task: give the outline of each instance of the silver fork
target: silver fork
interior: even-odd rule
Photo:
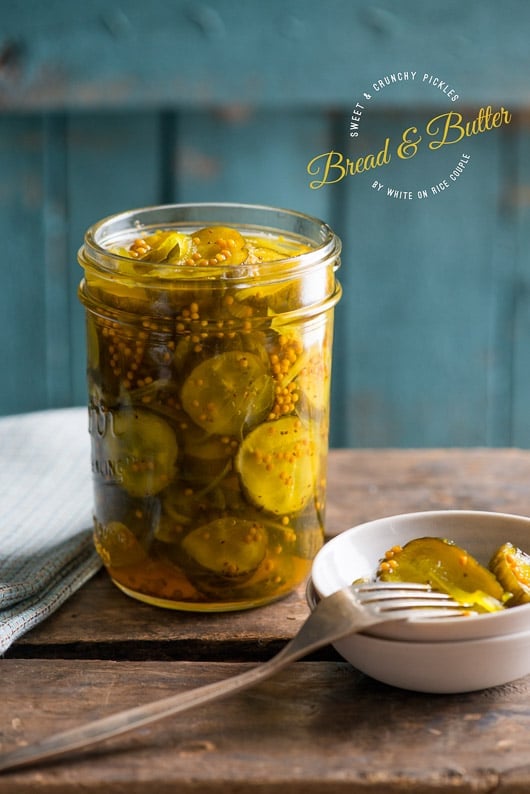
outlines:
[[[319,601],[298,632],[279,653],[269,660],[238,675],[114,714],[40,740],[35,743],[0,756],[0,772],[32,765],[44,760],[54,758],[74,750],[79,750],[169,716],[245,689],[271,676],[292,662],[328,644],[381,622],[412,619],[419,617],[447,618],[469,614],[469,609],[444,594],[434,591],[425,585],[386,583],[374,583],[346,587]]]

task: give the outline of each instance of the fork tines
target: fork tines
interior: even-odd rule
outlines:
[[[430,609],[438,615],[456,614],[457,609],[461,615],[473,605],[456,601],[449,594],[434,590],[428,585],[413,583],[389,582],[373,582],[371,583],[362,583],[352,586],[353,591],[359,599],[359,603],[363,606],[373,608],[380,612],[389,612],[395,610],[402,610],[418,608]]]

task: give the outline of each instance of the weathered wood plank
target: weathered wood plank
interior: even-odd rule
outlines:
[[[460,449],[395,450],[333,450],[330,456],[328,519],[328,534],[333,535],[347,527],[382,516],[433,509],[470,509],[530,515],[530,454],[526,450],[510,449]]]
[[[34,4],[30,15],[24,2],[8,3],[2,17],[0,106],[13,109],[58,108],[149,108],[162,105],[253,104],[298,107],[308,104],[349,105],[354,91],[369,91],[373,83],[396,71],[417,70],[420,74],[434,72],[444,81],[452,85],[467,103],[480,102],[526,103],[530,53],[527,44],[530,10],[525,0],[507,0],[501,5],[493,0],[447,0],[441,7],[432,2],[382,0],[376,6],[363,0],[331,0],[324,4],[315,0],[301,4],[296,0],[248,0],[244,5],[225,0],[213,3],[153,0],[148,5],[138,0],[91,0],[78,5],[66,0]],[[389,107],[396,103],[396,94],[382,91],[381,102]],[[411,93],[411,101],[426,102],[420,85]]]
[[[80,275],[74,257],[86,226],[101,215],[135,205],[174,200],[239,200],[291,206],[324,217],[343,236],[345,297],[337,309],[331,443],[335,446],[528,444],[526,352],[529,333],[526,300],[528,270],[525,120],[519,136],[510,129],[473,137],[473,167],[448,194],[413,212],[360,186],[358,178],[318,191],[310,191],[305,167],[310,157],[333,147],[354,153],[347,131],[348,115],[365,89],[373,94],[369,119],[363,117],[360,151],[414,122],[421,109],[454,108],[445,94],[421,79],[432,72],[460,95],[454,109],[501,103],[513,110],[527,105],[529,4],[524,0],[447,2],[441,12],[433,2],[383,0],[377,7],[363,0],[245,2],[243,7],[228,0],[213,3],[155,0],[148,6],[138,0],[89,0],[78,7],[65,0],[55,0],[49,5],[12,3],[4,11],[0,36],[0,107],[15,112],[62,111],[42,118],[4,115],[1,122],[3,197],[0,204],[0,230],[6,243],[6,260],[20,266],[6,269],[0,307],[4,380],[0,406],[1,413],[85,402],[83,317],[74,292]],[[386,88],[384,79],[400,70],[418,74],[397,90]],[[407,164],[407,180],[419,186],[425,164],[417,158]],[[33,205],[20,206],[14,193],[31,183]],[[34,130],[34,151],[27,148],[22,129]],[[370,119],[380,126],[365,136]],[[334,135],[329,119],[338,119]]]
[[[284,600],[258,610],[215,615],[171,612],[134,601],[121,593],[102,572],[45,622],[19,640],[8,652],[9,657],[36,657],[168,659],[224,659],[243,660],[267,658],[292,637],[308,613],[303,587]],[[330,455],[327,532],[330,536],[359,523],[392,514],[433,509],[478,509],[530,515],[530,452],[518,450],[455,450],[333,450]],[[328,650],[320,653],[318,658],[333,658],[334,654]]]
[[[0,236],[2,240],[2,283],[0,291],[0,337],[1,401],[3,413],[16,413],[36,409],[48,404],[48,350],[46,328],[46,301],[47,270],[44,258],[44,236],[41,222],[43,205],[46,206],[46,193],[41,167],[44,143],[42,119],[34,117],[12,117],[2,119],[0,126]]]
[[[525,299],[528,266],[525,199],[525,118],[520,118],[521,131],[497,131],[474,140],[471,168],[447,195],[433,198],[437,205],[406,207],[375,193],[358,177],[319,191],[310,191],[304,165],[313,153],[344,142],[347,126],[343,119],[334,135],[327,117],[313,112],[286,112],[274,118],[263,111],[184,112],[175,124],[174,112],[49,116],[44,120],[3,117],[5,194],[0,221],[7,247],[7,259],[19,265],[6,270],[2,306],[4,372],[9,374],[1,388],[1,413],[85,402],[84,322],[75,292],[80,273],[74,258],[85,228],[98,217],[125,207],[167,200],[246,200],[294,206],[327,219],[344,239],[344,298],[337,308],[331,442],[336,446],[528,444],[526,405],[529,386],[525,365],[528,334]],[[366,146],[403,129],[410,120],[407,115],[371,114],[375,124]],[[25,181],[38,188],[43,202],[22,208],[13,202],[10,184],[20,190]],[[37,132],[38,148],[30,155],[18,130],[24,126]],[[407,184],[422,185],[421,162],[407,164]]]
[[[320,189],[339,190],[343,215],[333,220],[345,246],[341,272],[346,299],[338,305],[334,370],[334,446],[399,446],[406,437],[408,447],[487,445],[492,437],[499,446],[518,442],[511,437],[510,418],[503,410],[492,411],[508,395],[496,385],[506,382],[507,369],[499,366],[498,357],[509,356],[510,343],[496,319],[503,308],[504,286],[510,275],[510,262],[499,256],[498,239],[502,229],[499,208],[505,188],[503,173],[503,151],[510,146],[510,138],[497,129],[495,135],[482,135],[467,146],[441,153],[426,150],[397,167],[395,163]],[[356,143],[353,151],[378,151],[388,137],[394,148],[411,122],[411,115],[405,112],[363,119],[363,147]],[[448,177],[464,151],[470,154],[469,164],[455,183]],[[389,187],[412,194],[411,200],[385,196]],[[416,113],[413,120],[421,130],[429,116]],[[449,187],[434,195],[432,187],[444,180]],[[375,178],[385,185],[381,192],[370,187]],[[417,199],[417,191],[425,187],[429,198]]]
[[[75,113],[68,116],[67,142],[68,148],[67,201],[69,210],[66,249],[69,258],[68,269],[69,312],[67,316],[71,349],[72,404],[79,405],[86,403],[86,350],[84,328],[84,310],[77,298],[77,286],[83,275],[76,256],[86,230],[95,222],[113,213],[161,202],[166,152],[161,151],[162,133],[162,118],[160,113],[102,113],[91,116]]]
[[[164,610],[132,600],[115,587],[105,573],[101,572],[86,586],[72,597],[64,607],[13,646],[7,653],[6,657],[129,659],[142,660],[171,659],[200,660],[260,660],[268,658],[280,650],[296,631],[309,612],[304,596],[304,587],[281,601],[248,613],[244,612],[224,613],[208,615]],[[335,658],[334,652],[326,651],[321,656]]]
[[[513,260],[513,275],[510,308],[511,308],[509,329],[513,340],[512,379],[513,411],[513,437],[522,446],[530,445],[530,346],[528,342],[530,338],[530,118],[524,116],[513,147],[515,177],[512,190],[505,196],[514,218],[512,230],[514,247],[517,253]]]
[[[189,111],[179,114],[175,139],[176,158],[174,200],[184,202],[203,201],[225,201],[270,205],[289,208],[329,220],[332,212],[333,195],[324,191],[310,191],[306,181],[306,164],[319,151],[325,151],[334,146],[331,113],[306,110],[294,111],[286,110],[277,115],[262,109],[232,106],[224,109],[205,111]]]
[[[0,787],[14,794],[41,792],[64,794],[77,791],[139,794],[149,790],[235,794],[239,792],[307,794],[396,794],[404,790],[419,794],[448,794],[495,790],[507,794],[524,794],[528,789],[528,750],[523,738],[530,728],[530,678],[473,694],[440,697],[406,692],[376,683],[329,653],[320,660],[300,662],[254,689],[178,718],[164,721],[41,768],[11,773],[0,780]],[[4,751],[105,714],[232,675],[246,666],[227,662],[227,652],[255,662],[269,655],[294,633],[307,612],[302,589],[285,600],[260,610],[211,616],[171,613],[126,599],[102,573],[68,601],[58,613],[20,641],[0,665],[4,685],[0,711],[0,750]],[[530,513],[530,453],[519,450],[389,450],[333,450],[330,456],[329,534],[358,522],[394,512],[455,507]],[[176,661],[187,643],[210,661]],[[97,660],[98,651],[104,656],[114,648],[117,659]],[[135,642],[142,651],[135,657]]]
[[[43,236],[43,261],[45,268],[45,288],[42,300],[45,316],[44,334],[46,341],[46,365],[47,405],[57,407],[72,405],[71,340],[69,320],[72,297],[70,293],[68,237],[67,172],[66,117],[61,114],[46,114],[43,119],[44,140],[43,145],[42,173],[45,191],[42,214]],[[30,304],[26,309],[27,317],[19,317],[19,327],[24,324],[34,310]]]
[[[165,720],[38,769],[6,774],[0,784],[12,794],[31,792],[127,792],[134,794],[154,789],[157,794],[231,792],[322,794],[416,792],[454,792],[501,791],[505,794],[523,794],[528,773],[528,750],[523,738],[530,730],[530,678],[480,693],[443,697],[407,693],[374,682],[342,663],[299,663],[256,688],[170,720]],[[0,702],[1,750],[6,750],[115,711],[235,674],[245,667],[231,664],[100,662],[25,661],[5,660],[1,666],[9,686]]]

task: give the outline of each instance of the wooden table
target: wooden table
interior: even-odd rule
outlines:
[[[435,696],[399,691],[362,676],[329,648],[300,662],[254,689],[107,742],[89,751],[34,769],[7,774],[0,779],[0,792],[19,794],[30,792],[114,792],[168,794],[195,792],[313,794],[420,792],[494,792],[498,794],[527,794],[530,790],[530,677],[502,687],[467,695]],[[64,605],[53,617],[17,642],[0,662],[2,693],[0,701],[0,739],[2,751],[117,710],[232,675],[276,652],[296,631],[308,612],[302,589],[277,604],[249,612],[215,615],[199,615],[167,612],[128,599],[101,573]],[[517,450],[338,450],[330,453],[328,529],[332,535],[358,522],[399,512],[456,507],[530,514],[530,453]]]

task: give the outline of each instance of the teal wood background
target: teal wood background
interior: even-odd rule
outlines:
[[[331,440],[334,446],[431,446],[506,445],[530,446],[530,4],[525,0],[447,0],[443,3],[426,0],[267,0],[209,0],[83,0],[2,0],[0,28],[0,237],[3,255],[0,300],[0,414],[85,403],[84,319],[75,294],[81,273],[75,258],[85,229],[102,216],[128,208],[175,201],[238,201],[291,207],[320,216],[332,225],[343,239],[343,300],[337,309]],[[321,151],[351,151],[348,125],[352,107],[377,78],[407,68],[438,75],[461,94],[457,109],[471,119],[481,105],[506,106],[514,116],[510,125],[473,139],[471,168],[444,194],[414,206],[379,195],[357,177],[310,191],[306,163]],[[449,108],[447,99],[415,81],[405,91],[381,91],[363,127],[362,152]],[[433,172],[431,163],[419,158],[407,164],[407,180],[420,186]]]

